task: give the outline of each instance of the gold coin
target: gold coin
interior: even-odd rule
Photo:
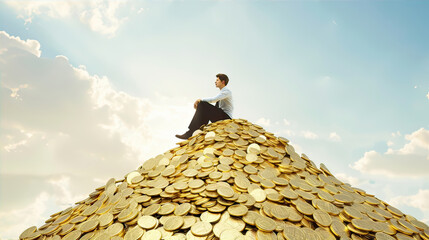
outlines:
[[[350,217],[351,217],[355,219],[361,219],[363,218],[363,214],[356,209],[350,206],[346,206],[345,208],[344,206],[344,213],[348,214],[346,215]]]
[[[332,221],[332,220],[331,216],[327,213],[321,210],[317,209],[313,212],[313,217],[316,222],[320,225],[324,227],[329,227],[331,225]]]
[[[351,224],[356,228],[363,231],[371,231],[373,230],[372,225],[370,221],[371,220],[363,219],[352,219]]]
[[[319,198],[325,201],[329,202],[333,202],[335,199],[331,194],[322,190],[323,191],[319,191],[317,194]]]
[[[136,171],[132,171],[134,172],[129,173],[126,178],[128,184],[131,185],[132,183],[132,179],[136,177],[140,176],[142,175],[138,172]]]
[[[312,215],[314,213],[315,209],[314,207],[306,202],[302,201],[297,201],[296,205],[296,209],[300,212],[306,215]]]
[[[255,189],[250,192],[250,195],[254,198],[256,202],[262,202],[266,199],[266,195],[267,195],[265,191],[259,188]]]
[[[276,205],[273,207],[272,207],[270,212],[272,215],[274,217],[279,220],[284,220],[288,218],[289,214],[288,208],[284,206]]]
[[[166,203],[164,204],[163,204],[158,212],[159,215],[167,215],[173,213],[176,207],[174,204],[170,203]]]
[[[326,230],[325,229],[318,227],[320,228],[316,228],[315,230],[319,235],[321,240],[336,240],[336,237],[328,230],[330,229]]]
[[[146,208],[142,211],[143,215],[153,215],[157,213],[161,209],[161,205],[159,204],[155,204],[151,205]]]
[[[75,230],[71,232],[64,236],[62,239],[67,240],[75,240],[79,239],[82,234],[83,233],[79,230]]]
[[[398,219],[398,223],[409,230],[410,230],[415,233],[417,233],[420,231],[410,223],[403,219]]]
[[[88,233],[84,235],[84,236],[79,239],[82,240],[87,240],[91,239],[98,240],[111,239],[109,235],[107,233],[101,232],[103,233],[98,232],[97,234],[93,234],[92,232],[90,233]]]
[[[95,229],[99,224],[99,220],[97,219],[91,219],[93,220],[89,220],[85,222],[81,225],[80,230],[83,232],[89,232]]]
[[[212,171],[209,175],[210,179],[217,180],[221,178],[223,177],[221,176],[223,176],[221,172],[215,171],[213,173]]]
[[[228,157],[228,156],[232,156],[234,153],[234,151],[230,149],[226,148],[228,149],[223,150],[222,155]]]
[[[21,234],[19,237],[21,239],[28,238],[29,235],[32,234],[37,231],[37,227],[35,226],[33,226],[27,229],[23,232]]]
[[[141,238],[144,233],[144,230],[139,227],[140,226],[135,226],[127,231],[124,237],[125,240],[136,240]]]
[[[196,223],[191,227],[191,232],[196,236],[205,236],[211,233],[212,231],[212,226],[209,222],[205,222],[201,221]]]
[[[66,225],[62,225],[61,228],[61,233],[60,231],[59,235],[65,235],[73,230],[75,226],[74,224],[64,224]]]
[[[354,224],[349,223],[348,225],[347,223],[347,227],[351,232],[361,235],[367,235],[368,233],[369,232],[356,228]],[[360,218],[359,220],[361,220]]]
[[[162,236],[161,232],[160,231],[155,229],[156,230],[150,230],[144,233],[141,239],[142,240],[160,240]]]
[[[90,206],[84,210],[81,214],[83,216],[89,216],[96,212],[98,210],[98,206],[92,205],[94,206]]]
[[[233,196],[234,194],[234,190],[229,187],[222,187],[224,186],[217,188],[217,193],[221,196],[225,198],[229,198]]]
[[[338,237],[348,237],[349,235],[348,231],[349,231],[347,227],[340,221],[336,219],[335,221],[332,221],[330,228],[333,234]]]
[[[138,220],[138,225],[144,229],[153,229],[153,228],[157,227],[158,223],[158,219],[152,216],[141,216]]]
[[[288,220],[292,222],[298,222],[302,220],[303,219],[303,215],[300,213],[294,208],[290,208],[288,209],[289,213]]]
[[[258,229],[262,231],[269,232],[274,231],[275,227],[276,229],[276,225],[275,221],[267,217],[263,216],[260,216],[255,219],[255,225]]]
[[[191,209],[191,204],[189,203],[184,203],[180,205],[174,210],[174,214],[177,216],[182,216],[188,214]]]
[[[173,231],[178,229],[182,227],[184,223],[184,221],[182,217],[180,216],[171,216],[165,223],[163,226],[165,230],[169,231]]]
[[[242,218],[244,222],[250,225],[255,225],[255,222],[256,218],[260,216],[257,212],[253,211],[248,211],[248,213],[247,214],[242,217],[244,218]]]
[[[219,220],[221,216],[221,214],[219,213],[214,213],[207,211],[205,212],[203,212],[200,217],[201,220],[206,222],[213,223],[219,221]]]
[[[247,152],[253,154],[259,154],[261,150],[260,146],[258,144],[254,143],[250,144],[247,148]]]
[[[199,179],[195,179],[191,181],[188,184],[189,187],[192,188],[198,188],[202,187],[205,183],[203,180]]]
[[[392,227],[396,230],[406,234],[409,235],[413,234],[414,233],[410,230],[404,227],[400,224],[399,224],[397,219],[390,219],[390,224],[391,224],[390,226]]]
[[[250,181],[246,178],[243,176],[237,176],[236,178],[235,176],[234,182],[238,187],[243,189],[247,189],[250,184]]]
[[[275,177],[277,178],[272,179],[273,183],[277,184],[275,185],[283,186],[287,186],[289,183],[287,179],[279,177]]]
[[[181,229],[189,229],[192,225],[196,223],[197,219],[196,217],[192,216],[184,216],[183,218],[184,222],[183,227],[182,225]]]
[[[299,197],[297,193],[291,189],[288,189],[286,188],[281,191],[280,192],[281,195],[288,199],[289,199],[293,200],[298,198]]]
[[[295,194],[296,193],[305,200],[311,201],[317,198],[316,197],[316,196],[309,192],[306,192],[300,189],[296,189],[298,190],[295,190]]]
[[[251,165],[246,165],[243,169],[246,173],[251,174],[256,174],[258,171],[258,169]]]
[[[304,233],[301,230],[301,229],[295,226],[288,226],[286,227],[285,227],[282,233],[285,239],[288,240],[306,240],[305,237]]]
[[[241,232],[235,229],[226,229],[226,230],[221,232],[219,239],[222,240],[235,240],[244,239],[244,237]]]
[[[120,234],[124,229],[124,228],[123,224],[119,223],[115,223],[111,225],[107,228],[108,235],[109,234],[111,236],[115,236]]]
[[[251,163],[256,162],[258,159],[258,155],[257,155],[253,153],[248,153],[245,158],[246,160],[247,161]]]
[[[84,221],[88,218],[84,216],[77,216],[73,218],[72,218],[70,222],[71,223],[76,224]]]
[[[194,169],[187,169],[181,173],[183,174],[183,175],[190,178],[193,177],[195,177],[199,172],[198,170]]]
[[[101,215],[99,219],[99,226],[101,227],[105,227],[109,225],[109,224],[113,222],[113,214],[109,213],[107,213],[102,215]]]
[[[384,217],[379,214],[375,212],[371,212],[373,211],[365,213],[372,219],[377,221],[381,221],[383,222],[387,220]]]
[[[211,207],[207,208],[207,210],[211,212],[218,213],[223,212],[226,208],[226,206],[219,204],[217,204]]]
[[[246,215],[248,211],[248,208],[246,206],[242,205],[235,205],[228,207],[228,209],[227,210],[229,214],[233,216],[240,217]]]
[[[395,240],[395,238],[385,233],[381,232],[377,232],[375,235],[375,239],[378,240]]]
[[[339,202],[344,203],[351,203],[353,202],[353,198],[352,198],[349,196],[345,194],[339,193],[341,194],[337,194],[333,196],[335,199],[336,200]]]
[[[275,186],[275,184],[270,180],[266,179],[262,179],[260,182],[261,185],[265,188],[274,188]]]

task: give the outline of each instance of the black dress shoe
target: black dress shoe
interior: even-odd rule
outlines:
[[[192,133],[189,129],[187,132],[181,135],[177,134],[175,135],[177,138],[185,140],[192,136]]]

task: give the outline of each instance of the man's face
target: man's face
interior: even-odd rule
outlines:
[[[216,87],[219,88],[224,87],[224,84],[219,78],[218,76],[215,82]]]

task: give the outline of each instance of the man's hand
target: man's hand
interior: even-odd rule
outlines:
[[[197,99],[194,104],[194,109],[197,109],[198,104],[200,103],[201,99]]]

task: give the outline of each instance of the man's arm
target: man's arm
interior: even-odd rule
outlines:
[[[228,90],[224,90],[226,91],[220,91],[220,93],[215,97],[211,98],[207,98],[200,100],[203,101],[211,103],[218,102],[216,101],[222,100],[231,96],[231,92]]]

